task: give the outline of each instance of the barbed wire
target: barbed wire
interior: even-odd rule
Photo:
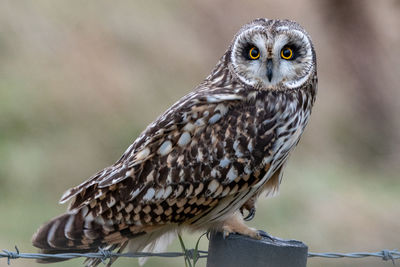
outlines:
[[[62,253],[54,254],[32,253],[21,253],[15,245],[15,252],[3,249],[0,253],[0,258],[7,258],[8,265],[10,265],[10,261],[14,259],[24,258],[25,259],[71,259],[84,257],[87,258],[97,258],[102,260],[103,262],[109,259],[117,257],[135,258],[146,257],[164,257],[168,258],[177,257],[187,257],[191,259],[196,258],[206,258],[208,254],[208,251],[189,249],[184,252],[172,252],[156,253],[146,252],[124,253],[117,253],[107,250],[100,248],[98,252],[82,253]]]
[[[146,252],[124,253],[117,253],[99,248],[99,252],[87,253],[66,253],[52,254],[30,253],[20,253],[19,249],[15,245],[15,252],[7,250],[1,250],[4,252],[0,252],[0,258],[7,258],[7,263],[9,266],[12,260],[21,258],[28,259],[71,259],[83,257],[88,258],[99,258],[104,264],[107,259],[111,259],[117,257],[137,258],[144,257],[186,257],[192,259],[206,258],[208,254],[208,251],[189,249],[184,252],[174,252],[154,253]],[[309,252],[307,257],[313,258],[317,257],[328,258],[354,258],[377,257],[385,261],[391,260],[395,265],[395,260],[400,259],[400,252],[397,250],[384,250],[377,252],[366,252],[344,253],[315,253]]]
[[[309,258],[315,257],[332,258],[359,258],[372,257],[376,257],[380,258],[385,261],[391,260],[395,265],[395,259],[400,259],[400,252],[397,250],[381,250],[383,251],[375,252],[365,252],[343,253],[315,253],[309,252],[308,255]]]

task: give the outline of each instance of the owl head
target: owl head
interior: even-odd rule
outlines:
[[[241,29],[235,36],[228,51],[230,52],[229,68],[231,73],[237,77],[241,82],[257,89],[276,90],[294,89],[299,88],[307,82],[313,77],[316,71],[316,62],[314,49],[310,37],[302,27],[295,22],[287,20],[279,20],[257,19],[245,25]]]

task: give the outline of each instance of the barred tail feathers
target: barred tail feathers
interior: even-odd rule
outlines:
[[[139,226],[134,232],[128,228],[119,230],[118,226],[110,225],[106,225],[105,223],[88,216],[87,207],[78,210],[65,213],[53,219],[39,228],[32,238],[32,242],[35,247],[39,248],[41,253],[50,254],[77,252],[78,253],[84,253],[97,251],[99,247],[104,247],[108,245],[113,245],[113,249],[120,247],[123,243],[128,241],[128,238],[133,238],[145,234]],[[64,259],[50,258],[51,259],[38,260],[38,262],[45,263],[49,263],[63,260]]]
[[[107,225],[89,216],[88,216],[86,207],[79,210],[63,214],[53,219],[39,228],[32,238],[32,242],[34,246],[39,248],[41,253],[49,254],[68,253],[85,253],[98,251],[99,248],[122,251],[129,242],[129,251],[134,252],[146,251],[147,252],[163,252],[176,235],[173,226],[161,226],[127,227],[122,229],[116,225]],[[92,267],[96,266],[102,261],[98,259],[87,259],[86,264]],[[51,258],[38,260],[38,262],[47,263],[62,261],[66,259]],[[144,258],[140,258],[139,262],[142,264],[147,260]],[[110,264],[115,260],[117,259],[111,259]]]
[[[100,236],[95,231],[101,229],[101,225],[96,224],[92,222],[88,222],[84,220],[85,213],[85,209],[81,209],[76,212],[71,212],[63,214],[53,219],[39,228],[35,234],[33,235],[32,242],[35,247],[39,248],[41,253],[48,254],[68,253],[73,252],[81,253],[94,252],[101,244]],[[37,262],[48,263],[59,261],[63,261],[64,259],[51,258],[49,259],[41,259]]]

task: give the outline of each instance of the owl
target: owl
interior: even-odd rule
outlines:
[[[290,153],[298,143],[309,119],[316,95],[317,87],[316,55],[309,35],[298,23],[287,20],[272,20],[261,18],[244,25],[234,37],[229,47],[207,78],[192,91],[173,105],[145,129],[115,164],[100,171],[81,184],[66,191],[59,202],[71,201],[67,212],[45,224],[33,235],[33,245],[39,248],[42,253],[92,252],[102,248],[120,252],[127,248],[130,252],[147,251],[163,251],[176,234],[184,229],[189,231],[206,230],[224,231],[225,236],[233,232],[259,239],[261,234],[244,223],[243,211],[250,210],[249,218],[254,215],[254,203],[261,194],[272,194],[278,190],[282,177],[282,172]],[[100,259],[87,259],[87,266],[96,266]]]

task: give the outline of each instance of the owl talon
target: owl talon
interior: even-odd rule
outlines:
[[[244,218],[245,221],[249,221],[253,219],[255,216],[256,208],[254,207],[249,210],[249,214],[245,217]]]
[[[223,230],[223,238],[225,241],[226,237],[227,239],[230,234],[230,232],[226,230]]]
[[[258,234],[263,238],[265,238],[270,239],[273,243],[276,239],[272,236],[270,235],[266,232],[262,230],[258,230]]]

